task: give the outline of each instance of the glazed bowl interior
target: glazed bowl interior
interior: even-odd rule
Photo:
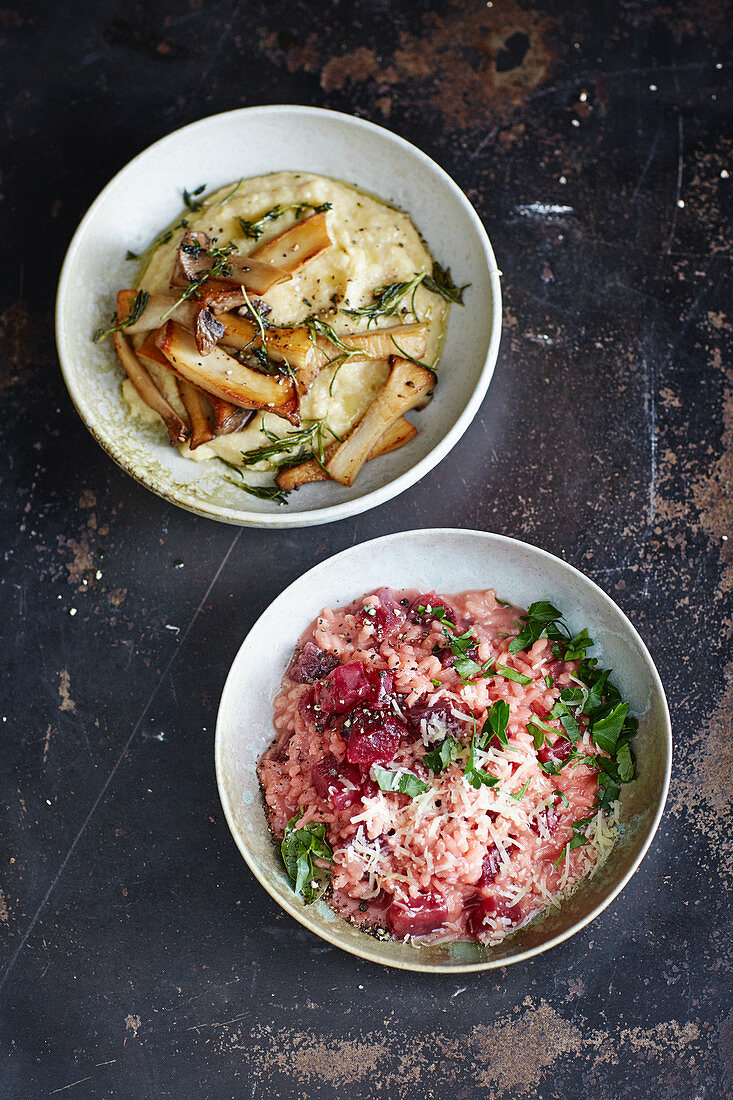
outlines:
[[[172,134],[144,151],[113,179],[90,209],[72,241],[63,268],[57,300],[57,346],[66,384],[80,415],[98,442],[125,470],[161,496],[198,514],[241,525],[284,527],[310,525],[344,518],[384,502],[413,484],[437,464],[465,432],[488,388],[497,354],[501,323],[499,275],[486,233],[470,202],[442,169],[414,146],[376,125],[342,114],[297,105],[242,109],[204,119]],[[287,169],[305,171],[341,179],[373,193],[408,212],[437,260],[451,267],[455,279],[469,284],[463,308],[453,306],[440,366],[446,380],[427,409],[418,415],[419,435],[404,448],[367,464],[351,488],[332,482],[308,485],[292,496],[285,507],[247,495],[228,480],[220,462],[196,463],[183,458],[167,441],[162,426],[144,424],[130,417],[121,393],[122,374],[109,341],[94,345],[90,334],[109,322],[117,290],[134,280],[136,266],[124,258],[128,249],[139,252],[181,212],[181,190],[205,183],[212,189],[239,179]]]
[[[639,865],[658,824],[667,794],[671,762],[671,729],[664,691],[649,653],[627,617],[599,587],[568,564],[539,549],[502,536],[479,532],[446,529],[397,533],[356,546],[316,566],[286,589],[260,617],[242,644],[228,676],[219,709],[216,737],[216,767],[220,796],[233,837],[254,875],[286,911],[320,937],[363,958],[400,968],[423,971],[477,970],[516,962],[560,943],[595,917],[616,896]],[[338,607],[382,585],[446,593],[494,587],[499,595],[522,607],[543,598],[560,608],[573,632],[587,627],[597,646],[589,653],[614,670],[614,680],[640,721],[635,746],[639,778],[622,789],[621,837],[604,866],[555,911],[532,922],[494,948],[470,942],[417,947],[405,942],[378,941],[336,916],[323,901],[306,908],[294,894],[269,833],[256,774],[257,760],[273,739],[272,704],[299,635],[325,606]]]

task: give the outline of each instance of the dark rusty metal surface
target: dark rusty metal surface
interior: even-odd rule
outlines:
[[[585,4],[335,2],[29,3],[0,9],[3,103],[0,214],[6,255],[0,305],[4,675],[1,733],[0,974],[0,1094],[5,1097],[443,1097],[720,1100],[733,1092],[731,741],[731,479],[733,444],[731,262],[730,11],[719,2]],[[230,838],[217,800],[212,761],[213,726],[224,675],[247,627],[277,593],[304,569],[355,541],[398,529],[434,525],[477,527],[521,537],[563,555],[604,586],[642,630],[668,690],[677,742],[672,792],[661,830],[638,874],[606,913],[569,942],[526,965],[457,979],[382,971],[324,945],[281,913],[249,874]],[[323,105],[369,117],[422,146],[466,189],[487,225],[504,275],[505,331],[496,377],[473,427],[441,466],[401,498],[353,521],[297,532],[237,531],[176,511],[124,476],[89,438],[65,393],[55,357],[51,316],[57,271],[74,226],[96,193],[129,158],[170,130],[211,112],[270,101]]]

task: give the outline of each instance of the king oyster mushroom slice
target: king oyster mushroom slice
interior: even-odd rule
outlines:
[[[306,483],[329,480],[329,476],[323,466],[314,458],[278,473],[275,479],[278,486],[286,491],[291,491]],[[401,416],[380,438],[370,452],[366,460],[369,461],[400,448],[417,435],[417,428]],[[325,450],[325,458],[327,462],[335,453],[339,445],[337,441],[329,445]]]
[[[423,403],[432,393],[437,381],[433,371],[398,356],[389,356],[390,375],[363,417],[327,463],[326,468],[331,478],[350,486],[367,459],[370,452],[379,439],[390,426],[407,411]]]
[[[266,410],[284,418],[294,424],[299,425],[299,395],[290,377],[266,375],[253,370],[226,353],[219,346],[215,347],[204,357],[199,353],[192,335],[175,322],[168,321],[156,336],[156,344],[165,356],[174,372],[204,391],[231,403],[245,408]]]
[[[184,379],[177,377],[177,385],[180,396],[187,413],[191,426],[191,437],[189,441],[189,447],[192,451],[201,445],[212,441],[216,436],[209,423],[206,413],[203,393]]]
[[[125,371],[141,399],[163,419],[172,444],[179,445],[191,436],[189,428],[159,390],[122,333],[116,332],[113,337],[116,352]]]
[[[330,247],[333,243],[328,232],[326,214],[319,213],[298,221],[289,228],[254,251],[248,259],[270,263],[291,274],[295,273],[307,263]]]

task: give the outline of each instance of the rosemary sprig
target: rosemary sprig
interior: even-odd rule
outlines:
[[[412,297],[410,310],[416,321],[420,321],[415,309],[415,294],[419,285],[423,285],[427,290],[438,295],[447,301],[463,305],[463,293],[470,283],[458,288],[453,282],[449,268],[442,268],[440,264],[434,261],[431,275],[425,272],[416,273],[410,280],[384,285],[374,289],[372,302],[363,307],[341,310],[348,316],[354,319],[366,318],[369,325],[378,318],[397,315],[400,311],[402,301],[409,293]]]
[[[259,240],[263,234],[267,225],[279,218],[289,211],[293,211],[298,221],[307,210],[316,213],[324,213],[332,208],[332,204],[328,202],[317,204],[304,201],[299,203],[289,204],[278,204],[266,211],[257,219],[250,221],[240,217],[238,220],[244,236],[255,241]]]
[[[95,332],[93,339],[95,343],[102,341],[114,333],[121,331],[134,323],[139,319],[147,305],[149,298],[149,294],[145,291],[139,290],[133,302],[132,308],[126,317],[121,320],[118,319],[116,313],[112,315],[112,324],[108,329],[101,328]]]
[[[261,432],[271,441],[267,444],[242,453],[242,466],[251,466],[263,461],[268,461],[281,455],[285,456],[285,462],[277,464],[280,469],[285,463],[295,465],[314,456],[321,465],[325,463],[324,433],[327,431],[337,439],[339,438],[328,425],[325,419],[312,421],[308,426],[279,438],[267,430],[262,421]],[[291,463],[291,459],[298,460]],[[308,447],[307,451],[302,449]]]
[[[244,481],[241,469],[236,465],[222,458],[218,460],[238,475],[239,481],[229,477],[226,479],[236,486],[251,495],[264,500],[271,500],[279,504],[287,504],[288,491],[281,489],[276,485],[272,485],[254,486]]]
[[[307,328],[312,343],[317,347],[317,336],[322,336],[338,349],[339,354],[332,357],[326,365],[330,366],[337,364],[329,386],[329,396],[333,396],[333,387],[337,376],[343,365],[355,356],[361,353],[361,349],[346,344],[330,324],[312,315],[304,320],[303,325]]]
[[[423,282],[425,288],[437,294],[449,302],[464,305],[463,298],[463,293],[471,284],[466,284],[458,288],[453,282],[449,268],[442,268],[438,262],[434,261],[431,275],[425,275]]]
[[[342,309],[343,313],[353,319],[359,319],[366,318],[369,325],[378,318],[397,315],[402,301],[409,293],[413,294],[425,277],[425,273],[418,273],[411,280],[379,286],[373,290],[373,301],[365,306],[352,309]],[[418,321],[413,304],[411,311]]]

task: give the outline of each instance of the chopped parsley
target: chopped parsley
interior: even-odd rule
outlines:
[[[371,773],[381,791],[404,794],[413,798],[429,789],[430,785],[411,773],[390,771],[379,766],[372,764]]]
[[[449,766],[460,751],[461,747],[460,743],[453,737],[447,737],[440,746],[426,753],[423,758],[423,763],[432,771],[436,774],[439,774]]]
[[[306,905],[310,905],[321,897],[327,889],[331,880],[331,871],[317,865],[316,860],[320,859],[329,863],[333,862],[332,850],[327,841],[325,824],[312,821],[299,828],[295,826],[304,813],[302,809],[288,822],[281,845],[281,854],[287,873],[293,884],[294,892],[300,896]]]
[[[491,774],[476,766],[474,762],[474,751],[480,747],[475,731],[472,737],[468,758],[464,772],[464,777],[471,786],[477,790],[483,785],[490,787],[496,786],[499,782],[499,778]]]
[[[495,670],[497,675],[517,683],[523,686],[526,686],[532,683],[532,678],[506,666],[499,664],[495,664]]]
[[[497,737],[500,745],[505,748],[509,745],[506,731],[510,714],[509,705],[503,700],[498,700],[489,708],[486,719],[481,731],[481,740],[479,746],[482,750],[486,748],[493,736]]]
[[[509,792],[511,798],[517,801],[521,800],[526,792],[530,783],[530,778],[524,784],[520,791],[516,792]]]

